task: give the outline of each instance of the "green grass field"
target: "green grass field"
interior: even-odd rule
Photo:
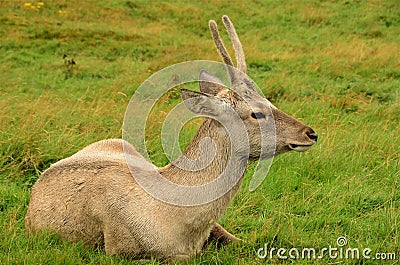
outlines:
[[[23,227],[31,188],[42,171],[52,163],[71,155],[94,141],[109,138],[120,138],[125,109],[136,88],[153,73],[175,63],[191,60],[220,60],[208,30],[208,21],[214,18],[218,23],[223,14],[228,14],[234,23],[247,55],[249,74],[272,102],[282,110],[309,125],[319,133],[319,143],[306,153],[290,153],[277,157],[262,186],[252,193],[248,191],[248,178],[220,222],[231,232],[245,241],[218,249],[210,244],[188,264],[279,264],[283,263],[310,264],[394,264],[400,260],[400,141],[399,133],[400,113],[400,6],[398,1],[262,1],[227,3],[220,1],[177,1],[173,3],[138,1],[29,1],[7,0],[0,2],[0,264],[131,264],[133,260],[106,256],[104,251],[87,249],[83,245],[63,241],[54,234],[27,235]],[[268,248],[315,248],[319,251],[330,246],[337,247],[336,241],[339,236],[347,237],[347,247],[372,250],[371,259],[377,253],[395,253],[397,260],[340,259],[282,260],[277,257],[261,259],[257,257],[257,250],[267,244]],[[158,165],[166,164],[159,141],[149,141],[153,162]],[[150,118],[148,135],[157,136],[162,115],[155,115]],[[186,129],[182,141],[186,143],[195,132],[198,122]],[[75,60],[75,65],[66,66],[66,60]],[[171,94],[171,100],[176,100],[176,94]],[[251,176],[251,164],[246,175]]]

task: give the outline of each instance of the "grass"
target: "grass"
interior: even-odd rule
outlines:
[[[248,192],[248,178],[220,222],[231,232],[246,241],[219,249],[210,244],[188,264],[245,264],[284,263],[309,264],[309,260],[259,259],[256,251],[265,244],[270,248],[335,247],[338,236],[345,236],[351,248],[371,248],[373,252],[394,253],[400,258],[400,167],[399,162],[400,140],[398,131],[400,120],[400,7],[397,1],[268,1],[238,2],[228,6],[222,1],[188,3],[184,0],[170,3],[139,1],[59,1],[38,2],[0,1],[0,78],[0,264],[131,264],[132,260],[108,256],[101,250],[90,250],[81,245],[62,241],[54,234],[41,234],[28,237],[23,226],[31,187],[41,173],[52,163],[70,155],[96,140],[121,136],[124,111],[136,88],[153,73],[175,63],[198,59],[219,60],[207,28],[208,19],[219,19],[224,14],[229,15],[235,24],[246,52],[250,75],[262,89],[266,96],[281,109],[313,127],[321,137],[319,143],[306,153],[290,153],[277,157],[264,183],[254,192]],[[167,163],[157,140],[149,142],[153,162],[160,165]],[[310,261],[316,263],[370,264],[375,260],[355,259],[328,259]],[[153,115],[148,136],[156,135],[161,116]],[[196,129],[196,122],[184,132],[183,142],[187,141]],[[68,71],[63,59],[64,54],[77,63]],[[176,99],[173,93],[166,101]],[[251,175],[252,164],[247,175]]]

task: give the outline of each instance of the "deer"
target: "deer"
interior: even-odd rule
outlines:
[[[187,260],[200,252],[207,241],[214,240],[225,245],[240,240],[225,229],[218,222],[241,186],[247,164],[252,160],[265,159],[293,150],[300,152],[306,151],[317,142],[318,136],[313,129],[278,109],[268,100],[256,92],[255,85],[248,77],[244,51],[233,24],[227,15],[223,15],[222,21],[233,44],[236,62],[235,66],[219,34],[215,20],[209,20],[209,27],[216,47],[227,69],[231,85],[230,90],[214,75],[206,71],[199,72],[200,92],[182,89],[180,93],[186,107],[189,111],[205,117],[197,132],[180,157],[160,169],[146,162],[139,152],[127,141],[120,139],[108,139],[93,143],[74,154],[53,164],[41,174],[32,189],[25,221],[26,230],[31,233],[47,230],[57,233],[63,238],[74,242],[79,241],[90,247],[104,249],[107,255],[118,255],[135,259],[147,259],[153,257],[160,259]],[[166,180],[185,186],[200,186],[216,180],[230,164],[232,169],[227,173],[238,175],[238,179],[233,181],[233,185],[219,197],[209,202],[189,206],[170,203],[156,198],[144,190],[131,174],[146,175],[150,167]],[[197,170],[189,170],[179,166],[185,160],[198,160],[201,155],[214,157]],[[274,123],[275,131],[261,131],[266,125]],[[212,142],[211,145],[204,144],[206,140]],[[203,191],[212,194],[214,190]],[[247,141],[239,140],[247,136]]]

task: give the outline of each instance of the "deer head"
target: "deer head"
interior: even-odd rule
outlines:
[[[249,155],[250,159],[256,159],[260,158],[265,159],[292,150],[301,152],[307,150],[317,142],[318,137],[314,130],[292,117],[286,114],[277,108],[269,101],[257,93],[256,86],[254,82],[246,75],[247,69],[243,48],[234,27],[230,20],[227,16],[223,16],[222,19],[224,25],[233,44],[237,66],[235,67],[220,37],[216,22],[211,20],[209,25],[215,45],[227,68],[229,75],[231,89],[227,89],[219,78],[205,71],[201,71],[200,76],[200,89],[201,93],[186,90],[182,90],[181,93],[187,107],[193,112],[197,114],[204,114],[223,123],[229,123],[229,119],[233,120],[233,116],[240,118],[246,129],[248,137]],[[233,111],[236,115],[229,115]]]

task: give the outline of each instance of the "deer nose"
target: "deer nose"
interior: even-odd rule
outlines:
[[[318,138],[318,136],[315,132],[311,130],[310,132],[306,132],[306,134],[309,138],[311,140],[315,142],[317,142]]]

